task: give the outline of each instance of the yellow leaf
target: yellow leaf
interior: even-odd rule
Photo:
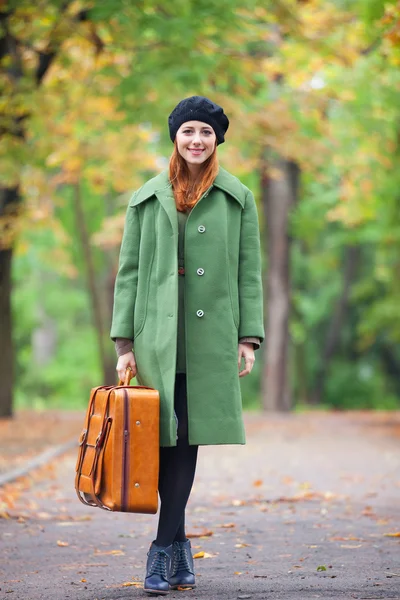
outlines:
[[[243,573],[241,572],[236,571],[235,573],[234,571],[234,575],[240,575]]]
[[[390,533],[385,533],[384,536],[393,537],[400,537],[400,531],[396,532]]]
[[[57,543],[57,545],[61,547],[65,547],[69,546],[69,543],[68,542],[64,542],[60,540],[58,540]]]
[[[129,582],[124,582],[122,585],[122,587],[126,587],[133,586],[142,588],[143,586],[142,582],[138,581],[127,581]]]
[[[205,552],[204,551],[200,551],[193,555],[194,560],[195,559],[204,558],[205,554]]]

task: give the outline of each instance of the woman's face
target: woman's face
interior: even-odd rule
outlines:
[[[195,169],[207,160],[213,152],[216,146],[216,135],[212,127],[204,122],[196,121],[188,121],[180,126],[177,132],[176,137],[177,146],[179,154],[187,161],[189,168]]]

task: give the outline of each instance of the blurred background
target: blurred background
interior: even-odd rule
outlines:
[[[245,407],[284,411],[314,407],[344,409],[394,409],[400,406],[400,151],[400,3],[396,0],[263,0],[183,0],[2,1],[0,9],[0,383],[0,416],[9,416],[16,409],[85,409],[90,387],[115,382],[116,353],[109,337],[113,291],[126,207],[131,192],[166,166],[173,147],[168,137],[167,116],[180,99],[195,94],[204,95],[223,106],[231,121],[225,143],[219,150],[221,164],[253,189],[258,205],[263,252],[266,340],[259,351],[253,375],[242,380]]]

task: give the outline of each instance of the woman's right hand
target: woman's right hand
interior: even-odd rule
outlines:
[[[136,363],[133,351],[129,351],[129,352],[122,355],[118,358],[116,369],[118,374],[119,379],[124,383],[126,372],[127,367],[130,366],[132,370],[131,373],[132,378],[136,376],[137,370]]]

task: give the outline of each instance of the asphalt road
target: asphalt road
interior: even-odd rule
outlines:
[[[188,528],[195,551],[206,555],[195,560],[198,586],[195,590],[169,593],[170,598],[234,600],[240,599],[309,600],[314,598],[375,599],[400,598],[400,413],[379,417],[373,415],[355,413],[349,414],[274,415],[266,417],[253,414],[247,417],[248,442],[246,446],[201,447],[197,477],[188,509]],[[141,589],[147,550],[156,530],[156,516],[110,513],[83,506],[76,498],[73,486],[75,455],[73,451],[54,462],[53,467],[16,498],[12,487],[2,505],[0,563],[0,597],[12,600],[117,600],[149,597]]]

